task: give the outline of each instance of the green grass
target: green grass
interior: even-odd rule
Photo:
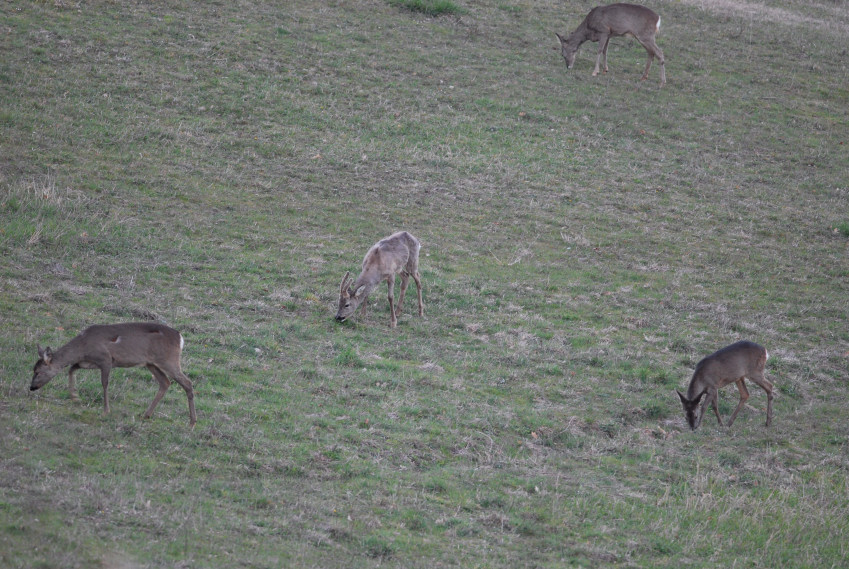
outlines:
[[[389,0],[390,5],[401,7],[413,12],[418,12],[429,16],[458,15],[467,13],[467,11],[455,3],[448,0]]]
[[[657,70],[640,83],[646,52],[631,39],[611,41],[608,75],[590,77],[597,44],[586,44],[567,73],[552,31],[571,31],[594,4],[486,1],[457,4],[451,18],[424,17],[391,3],[162,2],[157,4],[24,2],[0,9],[0,434],[0,567],[561,567],[845,567],[849,511],[846,410],[849,346],[846,319],[849,75],[839,56],[849,48],[847,12],[831,1],[779,0],[753,13],[745,3],[659,3],[668,83],[661,90]],[[179,328],[187,340],[182,365],[196,386],[197,426],[190,432],[183,390],[170,389],[151,420],[140,419],[156,388],[144,369],[115,370],[110,385],[111,414],[103,417],[101,384],[92,370],[77,373],[80,402],[71,402],[63,375],[35,393],[28,390],[37,344],[58,347],[91,323],[157,319]],[[695,434],[687,430],[677,397],[701,357],[744,337],[769,348],[768,377],[777,385],[773,426],[765,429],[765,396],[757,387],[731,429],[719,428],[709,415]],[[425,317],[417,317],[409,295],[397,329],[390,330],[385,288],[377,288],[366,315],[334,323],[339,282],[376,240],[402,228],[421,238]],[[720,391],[720,411],[727,417],[737,403],[736,389]]]

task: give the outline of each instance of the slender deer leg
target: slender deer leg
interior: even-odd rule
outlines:
[[[103,392],[104,408],[104,413],[107,414],[111,411],[110,410],[108,395],[108,388],[109,378],[111,367],[109,364],[104,363],[100,365],[101,375],[101,380]]]
[[[749,397],[749,393],[745,385],[743,376],[735,382],[737,387],[740,394],[740,400],[736,408],[728,422],[728,427],[731,427],[737,415],[742,408],[745,404]]]
[[[144,418],[150,418],[158,404],[164,396],[170,385],[170,379],[156,366],[152,364],[146,366],[151,372],[158,383],[159,387],[158,391],[150,405],[143,415]]]
[[[608,67],[607,58],[608,49],[609,45],[610,37],[607,37],[604,44],[603,55],[603,72],[606,73],[609,71]]]
[[[648,57],[645,70],[641,80],[647,80],[651,65],[654,58],[657,57],[660,66],[661,78],[661,85],[664,85],[666,81],[665,73],[664,56],[662,51],[653,39],[650,38],[644,42],[639,40],[648,53]]]
[[[773,393],[773,384],[764,378],[763,372],[759,373],[751,373],[748,378],[761,387],[767,393],[767,413],[766,426],[770,426],[773,414],[772,405],[774,396]]]
[[[402,310],[402,306],[404,299],[409,280],[409,274],[403,271],[400,273],[401,285],[400,292],[398,300],[396,306],[395,311],[396,317],[401,315]]]
[[[75,383],[75,372],[81,367],[77,364],[73,364],[69,370],[69,387],[70,399],[73,401],[78,401],[79,398]]]
[[[724,425],[718,410],[718,390],[709,388],[703,402],[701,412],[696,425],[697,428],[699,426],[707,410],[708,404],[712,407],[720,425]]]
[[[597,76],[599,73],[599,69],[602,58],[605,58],[605,71],[607,71],[606,63],[606,54],[607,48],[609,41],[609,36],[602,36],[599,40],[600,46],[597,54],[597,58],[596,63],[592,76]]]
[[[390,327],[394,329],[397,325],[397,319],[395,314],[394,299],[394,287],[395,275],[393,274],[387,277],[388,291],[388,299],[390,310]]]
[[[423,316],[423,307],[422,294],[421,279],[417,270],[412,275],[416,285],[417,289],[418,304],[418,308],[419,316]]]
[[[193,386],[192,382],[182,371],[179,366],[173,365],[169,362],[168,366],[162,368],[162,371],[184,389],[187,397],[190,417],[190,427],[194,427],[196,423],[196,415],[193,397]]]

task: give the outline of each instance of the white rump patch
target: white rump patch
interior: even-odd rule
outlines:
[[[768,351],[765,348],[765,360],[768,360],[770,356],[769,355]]]
[[[180,351],[182,351],[184,347],[184,339],[181,334],[179,334],[180,340]]]
[[[659,16],[658,19],[656,26],[657,30],[659,31],[661,24],[661,19]]]

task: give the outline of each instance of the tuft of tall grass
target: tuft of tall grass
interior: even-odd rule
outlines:
[[[460,15],[466,13],[465,9],[450,0],[388,0],[391,5],[403,8],[413,12],[416,12],[435,17],[445,15]]]

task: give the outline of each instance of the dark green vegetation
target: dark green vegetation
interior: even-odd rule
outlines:
[[[86,2],[52,1],[0,3],[0,566],[5,567],[684,567],[846,567],[849,529],[849,423],[847,419],[849,142],[849,13],[845,1],[657,2],[669,84],[659,90],[657,69],[641,84],[645,51],[630,39],[612,40],[609,75],[591,78],[596,44],[585,44],[572,71],[566,72],[553,31],[572,31],[594,4],[515,0],[457,2],[463,15],[433,17],[377,2]],[[149,422],[138,419],[156,391],[144,369],[116,370],[110,388],[112,414],[104,418],[97,374],[79,372],[80,403],[71,402],[62,376],[34,394],[27,391],[38,343],[60,346],[89,324],[157,318],[181,330],[187,341],[182,367],[196,384],[197,427],[188,431],[185,395],[173,386]],[[677,396],[699,358],[742,337],[760,342],[773,354],[766,372],[777,387],[774,426],[764,429],[765,395],[757,388],[730,431],[708,416],[696,434],[685,430]],[[421,238],[425,319],[410,315],[410,297],[396,330],[389,330],[384,287],[379,289],[368,316],[341,326],[332,321],[339,282],[376,240],[402,228]],[[737,403],[736,389],[720,392],[721,411],[727,416]]]

